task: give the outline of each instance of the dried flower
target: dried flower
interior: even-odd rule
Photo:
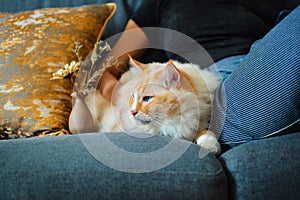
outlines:
[[[81,78],[77,79],[77,84],[75,84],[79,87],[77,88],[76,92],[81,93],[85,93],[87,92],[96,90],[98,82],[97,82],[107,68],[113,66],[117,67],[120,63],[117,61],[111,56],[109,56],[109,52],[111,51],[111,47],[108,43],[103,41],[99,41],[99,42],[95,44],[94,48],[90,56],[84,62],[86,63],[81,66],[80,70],[80,74]]]
[[[79,44],[81,43],[77,41],[75,43],[75,49],[74,47],[73,51],[76,55],[78,59],[78,61],[73,61],[68,64],[65,64],[63,67],[63,69],[60,69],[56,72],[52,74],[52,76],[51,80],[63,79],[64,78],[67,76],[72,74],[79,70],[82,61],[82,57],[80,56],[79,55],[79,51],[82,47],[83,45]]]
[[[113,66],[118,67],[121,63],[117,60],[110,56],[109,55],[110,50],[111,52],[111,48],[108,43],[103,41],[98,41],[94,46],[94,48],[90,55],[83,61],[81,57],[79,57],[79,51],[82,46],[79,42],[75,42],[75,47],[73,51],[76,55],[79,61],[73,61],[68,64],[65,64],[62,69],[60,69],[56,72],[52,74],[52,80],[62,79],[80,70],[80,71],[77,75],[76,79],[76,83],[74,85],[74,91],[80,93],[84,93],[96,90],[98,81],[104,72],[107,68]]]
[[[79,70],[81,63],[81,61],[75,62],[77,61],[72,61],[71,63],[67,64],[64,65],[63,69],[60,69],[56,72],[52,74],[52,76],[51,80],[62,79],[71,74],[74,73]]]

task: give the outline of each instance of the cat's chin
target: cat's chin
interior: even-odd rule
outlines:
[[[137,115],[137,116],[134,117],[134,118],[138,124],[143,125],[147,125],[151,123],[152,122],[152,118],[149,116],[142,115],[142,116]]]
[[[136,120],[138,125],[149,125],[150,124],[152,120],[148,120],[134,119]]]

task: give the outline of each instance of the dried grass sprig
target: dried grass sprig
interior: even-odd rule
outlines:
[[[94,50],[92,52],[81,65],[79,75],[76,80],[76,92],[79,93],[86,93],[90,91],[95,91],[97,87],[99,81],[102,75],[107,68],[113,66],[118,67],[121,63],[113,58],[113,56],[109,56],[110,51],[111,53],[111,48],[109,44],[108,43],[103,41],[99,41],[99,42],[95,44]]]
[[[115,60],[113,56],[109,56],[111,49],[110,45],[106,42],[100,40],[100,41],[95,44],[93,50],[84,60],[80,57],[79,52],[82,46],[79,42],[75,42],[75,47],[73,50],[77,57],[79,61],[73,61],[69,63],[64,65],[63,68],[54,73],[53,74],[51,80],[62,79],[76,72],[77,72],[76,79],[74,86],[74,92],[84,94],[90,91],[96,90],[99,81],[102,75],[107,68],[113,66],[118,68],[122,63],[116,59]]]

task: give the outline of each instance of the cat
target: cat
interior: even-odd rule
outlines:
[[[80,97],[77,93],[73,93],[72,96],[75,102],[70,116],[69,125],[72,133],[93,132],[114,132],[118,131],[137,132],[143,132],[153,134],[159,134],[192,141],[216,154],[220,153],[220,145],[214,133],[208,130],[213,98],[215,90],[219,82],[219,78],[212,73],[208,71],[201,70],[197,65],[170,60],[166,63],[155,63],[144,64],[137,61],[130,57],[130,69],[122,75],[116,87],[112,97],[112,103],[107,100],[97,91],[89,92],[85,97]]]

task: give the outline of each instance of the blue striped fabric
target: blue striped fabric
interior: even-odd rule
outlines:
[[[217,90],[211,125],[211,129],[218,134],[220,134],[220,142],[227,144],[234,144],[246,142],[271,136],[279,133],[285,129],[300,121],[300,20],[300,6],[290,14],[276,26],[262,39],[253,44],[249,53],[233,73],[226,78]]]

